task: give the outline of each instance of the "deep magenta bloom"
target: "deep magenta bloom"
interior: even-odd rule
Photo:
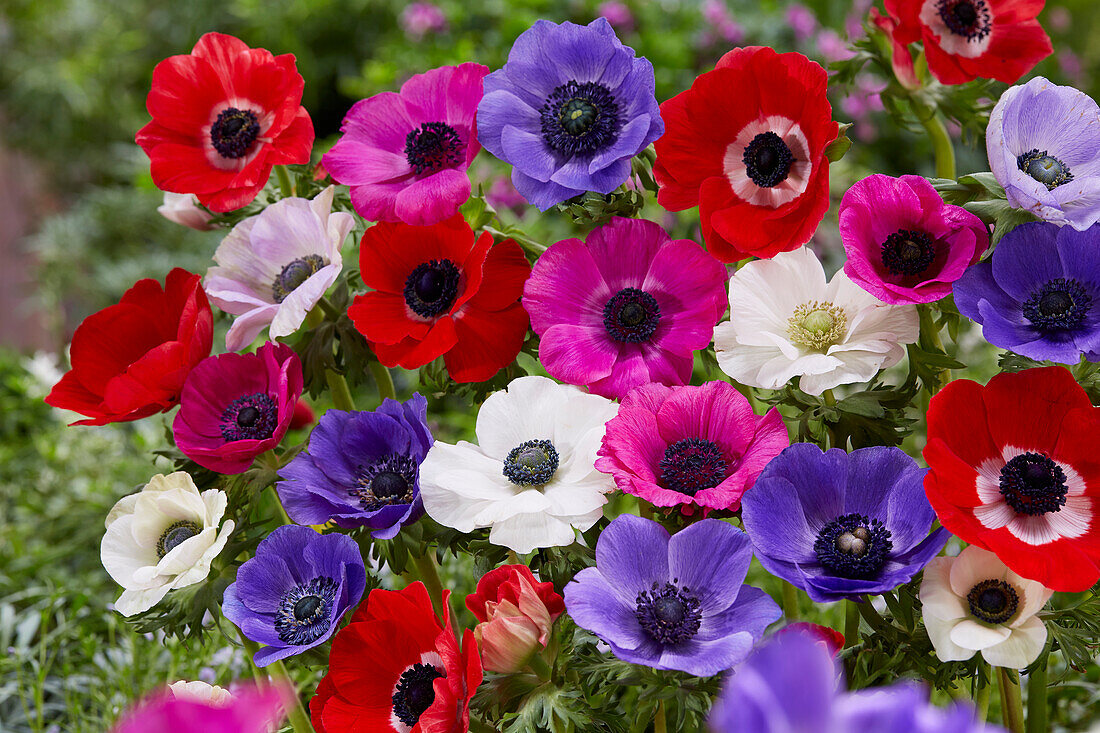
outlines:
[[[616,217],[609,223],[592,231],[584,242],[572,238],[554,244],[538,259],[524,288],[523,304],[530,315],[532,327],[541,338],[538,356],[550,375],[564,382],[588,386],[593,393],[612,398],[622,398],[634,387],[654,382],[669,385],[684,385],[691,377],[693,352],[709,345],[715,325],[726,308],[724,266],[691,240],[673,240],[656,222]]]
[[[977,216],[959,206],[947,205],[927,180],[917,175],[904,175],[899,178],[876,174],[857,182],[844,194],[839,211],[839,226],[847,258],[843,270],[857,285],[886,303],[893,304],[933,302],[951,293],[952,283],[961,277],[968,266],[976,262],[989,245],[989,236],[985,226]]]
[[[220,473],[233,474],[247,470],[256,456],[275,447],[286,433],[293,418],[296,404],[304,386],[300,359],[288,345],[267,342],[253,354],[229,353],[207,358],[196,366],[184,384],[180,407],[173,424],[175,443],[182,452],[201,466]]]
[[[755,415],[747,399],[730,383],[715,381],[699,386],[670,387],[654,384],[635,389],[623,400],[617,416],[608,422],[595,468],[613,475],[619,489],[646,500],[656,506],[695,505],[709,509],[738,509],[742,495],[752,486],[767,463],[789,445],[788,431],[775,407],[762,416]]]
[[[335,181],[350,186],[351,200],[357,212],[368,221],[402,222],[420,227],[435,224],[454,215],[471,194],[471,185],[465,170],[481,148],[476,138],[475,114],[483,93],[482,81],[490,69],[474,62],[442,67],[414,76],[403,84],[399,93],[385,92],[355,103],[342,123],[343,137],[322,157],[322,164]]]
[[[261,688],[237,689],[226,703],[219,704],[176,697],[168,691],[150,696],[124,715],[112,729],[112,733],[147,733],[151,731],[202,731],[206,733],[267,733],[286,718],[285,705],[296,693],[283,685]]]

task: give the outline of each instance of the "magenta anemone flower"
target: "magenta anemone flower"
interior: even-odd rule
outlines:
[[[256,456],[275,447],[288,430],[303,387],[303,376],[299,357],[288,345],[267,342],[253,354],[228,353],[205,359],[192,370],[183,387],[180,409],[172,423],[176,446],[187,456],[203,467],[223,474],[236,474],[247,470]]]
[[[322,164],[336,182],[348,185],[355,210],[367,221],[401,222],[424,227],[450,218],[469,197],[472,188],[465,169],[481,149],[476,137],[475,114],[483,93],[483,79],[490,69],[474,62],[457,66],[440,67],[412,77],[403,84],[399,93],[385,92],[355,103],[346,116],[341,127],[343,137],[322,157]]]
[[[615,217],[607,224],[592,231],[584,242],[571,238],[552,245],[536,262],[524,288],[522,303],[530,315],[532,328],[541,338],[538,356],[550,375],[569,384],[587,385],[591,392],[610,398],[623,398],[632,388],[654,382],[669,385],[684,385],[691,377],[693,352],[708,346],[715,325],[726,308],[724,285],[726,278],[724,266],[691,240],[672,240],[660,226],[650,221]]]
[[[658,506],[683,505],[685,511],[693,508],[738,510],[742,495],[752,486],[767,463],[790,445],[787,430],[775,407],[762,416],[755,415],[746,397],[728,382],[713,381],[700,386],[667,387],[656,383],[635,389],[624,398],[617,416],[608,422],[595,467],[602,472],[612,474],[619,489]]]
[[[978,260],[989,244],[988,230],[978,217],[960,207],[946,204],[927,180],[917,175],[903,175],[899,179],[876,173],[856,183],[845,194],[839,208],[839,226],[847,258],[843,271],[861,288],[888,304],[923,303],[935,301],[951,293],[951,284],[961,277],[966,268]]]
[[[284,685],[261,688],[246,687],[238,690],[222,702],[177,697],[172,691],[150,696],[123,716],[112,729],[112,733],[147,733],[151,731],[202,731],[206,733],[266,733],[277,728],[286,716],[285,707],[296,693]]]

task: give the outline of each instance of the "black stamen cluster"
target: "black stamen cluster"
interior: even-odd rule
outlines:
[[[311,275],[316,273],[328,263],[319,255],[312,254],[293,260],[284,267],[273,283],[272,288],[273,298],[276,303],[282,303],[287,296],[306,281]]]
[[[790,149],[780,136],[770,130],[756,135],[745,149],[742,160],[746,167],[746,175],[758,186],[765,188],[773,187],[787,179],[794,158]]]
[[[1042,151],[1032,149],[1017,157],[1018,168],[1037,181],[1045,185],[1048,190],[1052,190],[1057,187],[1073,180],[1073,175],[1063,161],[1049,154],[1046,150]]]
[[[210,129],[211,142],[214,148],[223,158],[236,159],[243,157],[248,153],[259,134],[260,128],[256,114],[249,110],[242,110],[232,107],[228,107],[221,111]]]
[[[882,263],[891,274],[899,276],[915,276],[924,272],[934,261],[936,254],[935,244],[928,233],[922,231],[902,229],[888,236],[881,246]]]
[[[591,156],[616,142],[622,125],[619,105],[609,88],[597,82],[582,82],[570,81],[553,90],[540,110],[541,131],[547,145],[564,156],[580,155]]]
[[[880,520],[853,513],[841,516],[826,525],[821,531],[814,545],[815,553],[823,566],[837,576],[854,579],[869,579],[877,577],[893,547],[890,532]]]
[[[443,122],[428,122],[408,133],[404,150],[408,162],[417,176],[436,172],[455,166],[463,160],[466,152],[466,145],[454,129]]]
[[[637,595],[635,615],[640,625],[652,638],[663,644],[677,644],[693,638],[700,628],[702,615],[699,610],[700,604],[699,600],[691,595],[688,588],[679,588],[672,583],[666,582],[662,588],[654,581],[651,591],[642,591]]]
[[[407,305],[414,313],[425,318],[432,318],[449,310],[457,296],[460,277],[460,269],[449,259],[440,259],[423,263],[415,268],[407,279],[403,293]]]
[[[988,579],[980,582],[973,586],[967,596],[970,611],[973,616],[984,622],[994,624],[1003,624],[1009,621],[1017,611],[1019,604],[1019,597],[1014,587],[1005,581],[997,579]]]
[[[655,332],[660,321],[660,307],[655,298],[647,292],[636,288],[629,287],[621,290],[606,303],[603,314],[604,327],[611,338],[621,343],[639,343],[649,340]]]
[[[223,413],[219,427],[224,439],[228,442],[247,439],[265,440],[272,437],[278,424],[278,408],[274,400],[267,393],[256,393],[239,398],[229,405]]]
[[[1087,316],[1093,300],[1085,286],[1075,279],[1057,278],[1042,285],[1023,305],[1022,313],[1041,332],[1058,332],[1077,328],[1082,324]]]
[[[357,487],[349,490],[349,494],[358,501],[364,510],[373,511],[385,505],[412,503],[417,468],[417,464],[410,456],[402,454],[387,454],[368,466],[358,468]]]
[[[435,699],[434,680],[447,676],[431,664],[416,663],[401,674],[392,697],[393,714],[406,725],[411,727],[415,726],[423,712],[429,708]]]
[[[512,449],[504,460],[503,473],[512,483],[522,486],[543,486],[552,479],[559,465],[559,454],[549,440],[537,439],[527,441]]]
[[[196,522],[184,520],[175,522],[167,527],[158,540],[156,548],[158,558],[163,558],[172,550],[186,540],[199,534],[203,530]]]
[[[965,37],[969,41],[979,41],[988,36],[992,28],[992,17],[986,0],[938,0],[936,7],[938,13],[946,26],[953,34]]]
[[[1066,475],[1062,468],[1050,458],[1040,453],[1028,452],[1016,456],[1007,462],[1000,472],[1000,491],[1007,503],[1015,512],[1034,516],[1059,511],[1066,502],[1067,487],[1066,482]]]
[[[288,644],[297,646],[311,643],[329,632],[330,621],[329,617],[338,587],[338,582],[332,578],[323,576],[314,578],[293,588],[284,595],[276,612],[274,625],[280,640]]]
[[[719,446],[710,440],[698,438],[680,440],[668,446],[659,464],[661,484],[668,489],[692,496],[699,491],[717,486],[729,476],[729,465]]]

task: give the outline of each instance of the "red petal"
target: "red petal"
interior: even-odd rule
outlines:
[[[437,320],[423,339],[419,340],[410,337],[396,344],[390,345],[371,342],[372,349],[383,364],[388,367],[399,366],[406,369],[416,369],[439,357],[454,347],[458,340],[452,318],[448,316]]]
[[[482,311],[471,307],[456,315],[455,320],[458,343],[444,355],[448,373],[457,382],[479,382],[488,380],[501,369],[514,361],[523,345],[529,324],[528,313],[517,303],[513,307],[494,312]]]
[[[1067,369],[1055,366],[1027,370],[1017,373],[1003,373],[991,378],[982,395],[988,416],[988,423],[994,442],[999,446],[1012,446],[1028,449],[1037,449],[1049,454],[1053,452],[1065,417],[1070,410],[1077,408],[1092,408],[1089,398]]]
[[[299,107],[291,122],[279,135],[271,145],[268,160],[272,164],[304,164],[310,161],[315,134],[311,119],[305,107]]]
[[[422,340],[431,329],[431,322],[412,317],[403,297],[379,291],[375,291],[356,296],[348,311],[348,315],[356,327],[369,341],[390,345],[398,343],[407,338]]]
[[[485,311],[493,311],[502,310],[515,304],[522,295],[524,286],[531,272],[531,267],[518,244],[511,240],[506,240],[490,248],[485,258],[483,269],[483,281],[481,286],[468,302],[470,307]]]
[[[970,380],[954,380],[931,398],[927,413],[927,428],[929,445],[938,440],[943,442],[947,450],[970,466],[977,467],[987,459],[1001,457],[1000,445],[993,440],[990,428],[992,421],[987,414],[986,403],[983,398],[985,388]],[[930,460],[926,448],[926,460]]]

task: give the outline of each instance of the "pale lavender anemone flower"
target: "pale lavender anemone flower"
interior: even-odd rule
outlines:
[[[827,649],[806,633],[793,632],[776,636],[761,646],[731,675],[715,703],[708,721],[708,729],[716,733],[845,733],[851,731],[891,731],[901,733],[993,733],[1004,729],[986,725],[979,720],[972,705],[957,703],[946,709],[938,709],[929,702],[927,692],[920,687],[909,683],[852,692],[843,692],[843,673]]]
[[[626,513],[613,520],[599,536],[596,549],[596,566],[580,571],[564,590],[566,610],[575,623],[599,636],[619,659],[660,669],[678,670],[706,677],[743,662],[768,626],[782,615],[778,606],[764,591],[743,584],[753,555],[748,537],[736,527],[716,519],[704,519],[671,536],[659,523]]]
[[[586,26],[540,20],[516,39],[504,67],[484,78],[485,95],[477,109],[478,140],[490,153],[512,165],[514,187],[532,204],[543,210],[587,191],[608,194],[625,182],[631,173],[630,160],[665,131],[655,93],[653,64],[619,41],[607,19],[601,16]]]
[[[336,280],[342,268],[341,245],[354,225],[354,218],[348,213],[331,211],[335,188],[330,186],[312,200],[294,197],[281,200],[235,226],[213,254],[218,266],[209,269],[203,284],[208,298],[224,311],[237,317],[226,335],[226,349],[238,352],[247,347],[267,325],[271,339],[292,335],[300,327],[308,313]]]
[[[1014,86],[1005,91],[991,113],[986,136],[987,151],[991,169],[996,179],[1004,188],[1008,202],[1014,207],[1028,210],[1040,219],[1084,231],[1100,219],[1100,109],[1093,99],[1073,87],[1059,86],[1042,77],[1035,77],[1023,85]]]

